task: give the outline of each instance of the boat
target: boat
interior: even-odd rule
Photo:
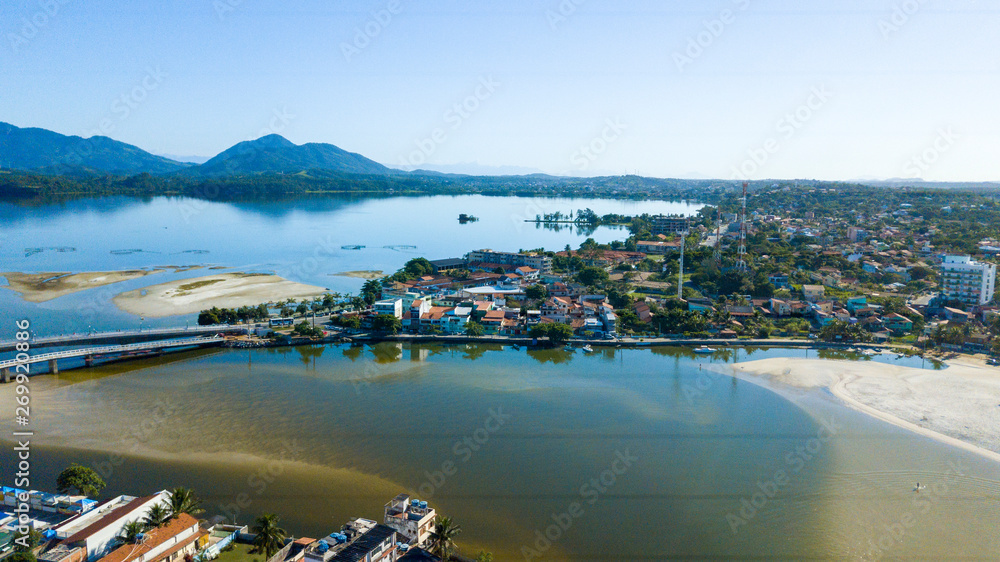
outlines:
[[[703,345],[703,346],[694,349],[694,352],[700,354],[710,354],[715,352],[718,350]]]
[[[576,348],[569,344],[567,344],[564,348],[565,351],[571,352],[575,352]]]
[[[586,345],[582,347],[582,350],[587,353],[590,353],[594,351],[594,350],[590,345]]]
[[[520,345],[516,344],[512,344],[512,349],[516,351],[519,350],[520,350]]]

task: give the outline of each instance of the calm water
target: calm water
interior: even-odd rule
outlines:
[[[602,350],[594,354],[503,349],[497,346],[419,346],[381,344],[374,347],[323,346],[246,351],[217,351],[33,378],[37,485],[50,485],[59,469],[76,459],[108,473],[109,492],[144,492],[180,484],[196,487],[211,514],[227,514],[244,523],[261,511],[275,511],[296,536],[329,534],[351,516],[379,517],[386,500],[407,489],[459,520],[464,530],[460,543],[468,549],[490,548],[503,560],[522,559],[521,546],[536,548],[548,560],[638,560],[708,558],[993,558],[1000,548],[995,529],[1000,522],[1000,473],[996,464],[857,414],[823,393],[777,394],[748,382],[712,373],[711,369],[749,356],[702,358],[682,349]],[[816,352],[758,349],[749,358],[812,355]],[[10,386],[0,388],[0,408],[13,408]],[[929,487],[918,496],[911,491],[916,480]],[[535,531],[556,537],[550,546]],[[124,458],[97,451],[126,451]],[[11,459],[9,446],[0,456]]]
[[[206,265],[241,271],[273,272],[287,278],[344,292],[358,291],[363,281],[330,274],[361,270],[397,271],[409,258],[421,256],[431,259],[459,257],[472,250],[486,247],[506,251],[528,250],[540,247],[559,251],[568,244],[575,248],[589,236],[603,243],[628,237],[619,228],[601,227],[591,233],[566,224],[557,230],[523,222],[540,214],[592,209],[599,214],[694,213],[703,205],[683,202],[468,196],[395,197],[378,199],[324,197],[238,203],[210,202],[185,198],[159,197],[140,199],[116,197],[77,200],[61,204],[29,207],[0,202],[0,271],[28,272],[67,271],[109,271],[160,266]],[[161,274],[71,295],[38,305],[26,303],[10,291],[0,291],[0,310],[32,318],[39,333],[67,332],[138,327],[138,318],[115,310],[109,299],[121,292],[178,278],[202,276],[211,273],[202,269],[180,274]],[[145,325],[176,325],[186,318],[148,319]],[[460,213],[475,214],[480,222],[460,225],[456,219]],[[357,250],[341,249],[351,245],[365,246]]]

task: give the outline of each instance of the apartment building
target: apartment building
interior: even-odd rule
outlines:
[[[940,281],[942,297],[949,300],[958,300],[970,307],[986,304],[992,300],[995,288],[996,274],[996,265],[974,261],[968,256],[945,256],[940,266]]]

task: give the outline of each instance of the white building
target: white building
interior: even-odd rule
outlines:
[[[992,300],[995,288],[996,274],[996,264],[976,262],[968,256],[945,256],[940,267],[941,278],[940,282],[942,298],[953,300],[958,300],[969,306],[975,306],[985,304]]]
[[[488,249],[474,251],[467,254],[465,258],[468,263],[485,263],[501,265],[509,265],[517,267],[522,267],[526,266],[537,270],[542,274],[551,272],[552,264],[552,259],[542,254],[530,253],[523,253],[501,252]]]
[[[435,529],[436,513],[434,509],[428,506],[426,502],[415,499],[411,499],[409,495],[402,493],[385,505],[385,512],[384,523],[395,530],[413,545],[419,546],[424,544]]]
[[[403,314],[403,299],[401,298],[378,301],[373,306],[373,310],[376,315],[388,315],[396,318],[401,319]]]
[[[79,547],[84,548],[87,554],[86,559],[92,561],[104,556],[115,542],[126,524],[144,519],[153,505],[166,503],[169,497],[168,491],[162,491],[154,495],[138,498],[127,496],[119,496],[110,500],[86,513],[74,517],[55,528],[56,537],[63,539],[63,544],[70,548]]]

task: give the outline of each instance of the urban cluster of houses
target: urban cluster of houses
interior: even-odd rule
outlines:
[[[178,514],[161,526],[147,530],[133,543],[123,539],[127,524],[145,521],[153,506],[166,504],[170,492],[164,491],[144,497],[122,495],[100,502],[82,497],[59,496],[4,487],[4,509],[0,516],[0,554],[12,550],[16,526],[26,524],[12,511],[19,493],[29,493],[32,499],[26,525],[41,534],[42,539],[36,555],[41,562],[203,562],[219,557],[227,546],[235,542],[249,543],[254,539],[248,527],[201,521],[188,514]],[[383,522],[356,517],[328,535],[319,539],[306,537],[290,540],[267,562],[391,562],[397,560],[437,560],[424,550],[435,528],[437,513],[425,502],[401,493],[385,505]]]

